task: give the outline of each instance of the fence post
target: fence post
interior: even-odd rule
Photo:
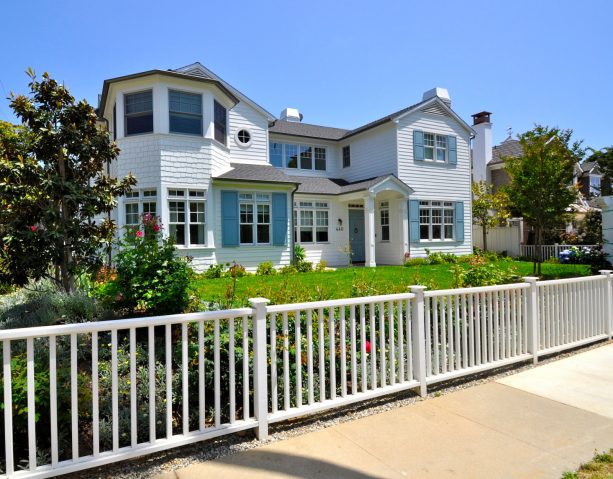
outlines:
[[[533,364],[538,364],[539,334],[538,296],[537,283],[539,277],[524,277],[525,281],[530,284],[530,288],[527,291],[527,324],[528,342],[527,346],[528,350],[533,356]]]
[[[249,301],[253,309],[253,342],[254,364],[254,412],[258,425],[256,431],[256,435],[260,441],[266,441],[268,438],[268,385],[267,362],[267,333],[266,329],[267,305],[270,300],[263,298],[251,298]]]
[[[600,270],[599,272],[607,277],[607,281],[605,311],[605,324],[606,332],[608,335],[608,339],[611,340],[613,336],[613,320],[612,316],[613,312],[613,270]]]
[[[414,375],[420,383],[420,396],[424,397],[427,395],[426,374],[425,332],[424,295],[425,286],[414,285],[416,286],[410,286],[410,291],[415,294],[412,304],[412,357],[413,361]]]

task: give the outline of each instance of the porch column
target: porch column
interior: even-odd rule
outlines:
[[[370,267],[376,267],[375,242],[375,207],[374,196],[369,196],[364,199],[365,229],[365,266]]]
[[[399,223],[402,229],[400,236],[402,242],[403,248],[402,255],[410,251],[409,246],[409,230],[408,207],[408,197],[400,198],[400,207],[399,209],[401,217]],[[401,259],[404,261],[404,258]]]

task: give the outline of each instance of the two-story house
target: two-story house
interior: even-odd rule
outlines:
[[[117,177],[132,172],[139,181],[132,194],[120,199],[115,218],[119,227],[134,226],[145,212],[159,216],[168,234],[173,236],[182,254],[193,256],[195,268],[202,269],[211,264],[236,261],[252,269],[266,260],[277,266],[290,264],[294,243],[304,247],[310,261],[325,260],[329,265],[340,266],[353,262],[373,266],[377,264],[401,264],[406,255],[424,256],[427,249],[462,254],[472,253],[470,140],[474,131],[452,110],[448,91],[438,88],[426,92],[420,102],[352,130],[307,124],[296,109],[288,108],[277,118],[199,63],[174,70],[154,70],[105,80],[98,113],[108,121],[110,133],[122,151],[110,168]]]

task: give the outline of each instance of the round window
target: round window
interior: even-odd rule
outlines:
[[[240,146],[248,146],[251,142],[251,134],[248,130],[244,129],[242,129],[237,132],[236,138]]]

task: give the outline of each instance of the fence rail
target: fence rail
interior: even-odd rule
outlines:
[[[553,245],[520,245],[520,256],[533,258],[537,258],[541,260],[545,260],[553,258],[558,258],[561,252],[575,246],[583,248],[599,248],[599,245],[577,245],[555,244]]]
[[[522,361],[538,361],[539,356],[612,337],[613,278],[609,270],[600,276],[539,282],[527,277],[525,283],[477,288],[430,291],[415,285],[409,293],[272,306],[263,297],[251,300],[252,307],[224,311],[0,331],[3,364],[0,396],[5,404],[0,420],[4,433],[0,440],[0,467],[3,477],[49,477],[118,461],[251,428],[264,440],[268,435],[268,424],[415,387],[424,396],[429,384]]]

